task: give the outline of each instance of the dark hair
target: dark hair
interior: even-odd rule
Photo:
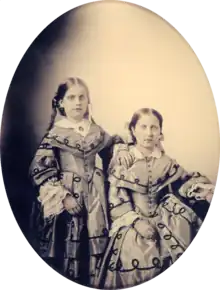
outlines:
[[[158,119],[160,128],[162,133],[163,122],[163,118],[162,116],[157,110],[149,108],[143,108],[141,109],[140,109],[134,113],[129,124],[128,128],[132,138],[132,144],[136,143],[136,139],[132,131],[132,129],[134,129],[135,128],[138,121],[141,117],[143,115],[153,115]]]
[[[57,114],[57,109],[61,115],[63,116],[67,115],[65,113],[65,111],[60,105],[60,101],[63,100],[64,97],[67,91],[74,85],[81,85],[86,91],[89,103],[90,103],[90,99],[88,86],[86,84],[81,78],[75,77],[72,77],[68,78],[63,82],[59,85],[56,93],[52,101],[52,111],[51,118],[49,126],[47,130],[48,131],[52,128]],[[88,111],[86,114],[88,115]]]

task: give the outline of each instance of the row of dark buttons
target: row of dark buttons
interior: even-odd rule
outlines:
[[[148,165],[148,175],[149,173],[148,183],[149,187],[148,188],[148,193],[149,195],[148,194],[149,201],[148,199],[149,207],[150,211],[149,212],[150,216],[152,213],[153,197],[152,186],[152,174],[151,165],[150,163],[146,164]]]

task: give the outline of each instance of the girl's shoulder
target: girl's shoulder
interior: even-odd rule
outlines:
[[[113,136],[112,136],[101,126],[95,123],[92,123],[90,127],[90,130],[89,135],[92,137],[90,138],[95,137],[95,139],[99,139],[102,144],[103,144],[103,148],[107,146],[112,145],[113,141]]]
[[[102,126],[92,122],[90,126],[90,132],[93,133],[93,132],[95,133],[99,133],[109,135],[107,132]]]
[[[158,162],[165,163],[171,163],[175,162],[175,159],[174,159],[167,154],[166,153],[162,153],[160,159],[159,157]]]
[[[66,128],[54,125],[47,133],[47,137],[59,137],[67,135],[70,130],[69,128]]]
[[[44,140],[49,144],[56,147],[61,147],[65,149],[66,147],[71,148],[71,147],[74,148],[76,147],[76,143],[78,143],[82,140],[82,136],[81,136],[74,131],[73,129],[69,128],[62,127],[60,126],[56,126],[56,124],[54,124],[54,125],[46,134]]]

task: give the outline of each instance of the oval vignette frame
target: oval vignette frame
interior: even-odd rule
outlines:
[[[136,4],[142,5],[142,7],[149,9],[151,8],[149,7],[145,7],[147,6],[143,3],[139,3],[142,1],[136,1]],[[81,6],[83,5],[83,7],[85,3],[90,3],[94,1],[89,1],[91,2],[80,3],[80,7]],[[125,1],[129,3],[134,3],[134,1]],[[13,77],[12,79],[12,84],[13,82]],[[77,7],[77,5],[74,7],[73,8]],[[41,33],[44,29],[40,32],[41,35]],[[152,10],[155,12],[157,11]],[[15,73],[13,76],[14,78]],[[36,39],[35,37],[34,41]],[[33,43],[32,41],[31,45]],[[10,86],[9,89],[10,91]],[[143,0],[142,2],[144,2]],[[166,18],[165,20],[167,20]],[[46,27],[48,27],[47,25]],[[57,18],[56,19],[57,21]],[[24,55],[25,57],[25,54]],[[10,84],[11,86],[11,83]],[[9,199],[10,201],[10,198]],[[209,209],[210,211],[210,208]]]

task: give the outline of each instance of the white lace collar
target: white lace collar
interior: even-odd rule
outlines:
[[[90,129],[91,123],[89,120],[85,119],[81,120],[80,122],[76,122],[70,121],[70,120],[66,118],[62,118],[62,119],[56,122],[55,123],[54,125],[58,127],[69,129],[68,128],[74,129],[75,131],[83,136],[86,136],[88,133]]]
[[[139,151],[136,146],[133,146],[131,149],[131,153],[133,154],[136,159],[143,159],[145,158],[142,152]],[[162,151],[157,147],[155,147],[153,151],[149,157],[153,157],[158,159],[161,158],[162,154]]]

